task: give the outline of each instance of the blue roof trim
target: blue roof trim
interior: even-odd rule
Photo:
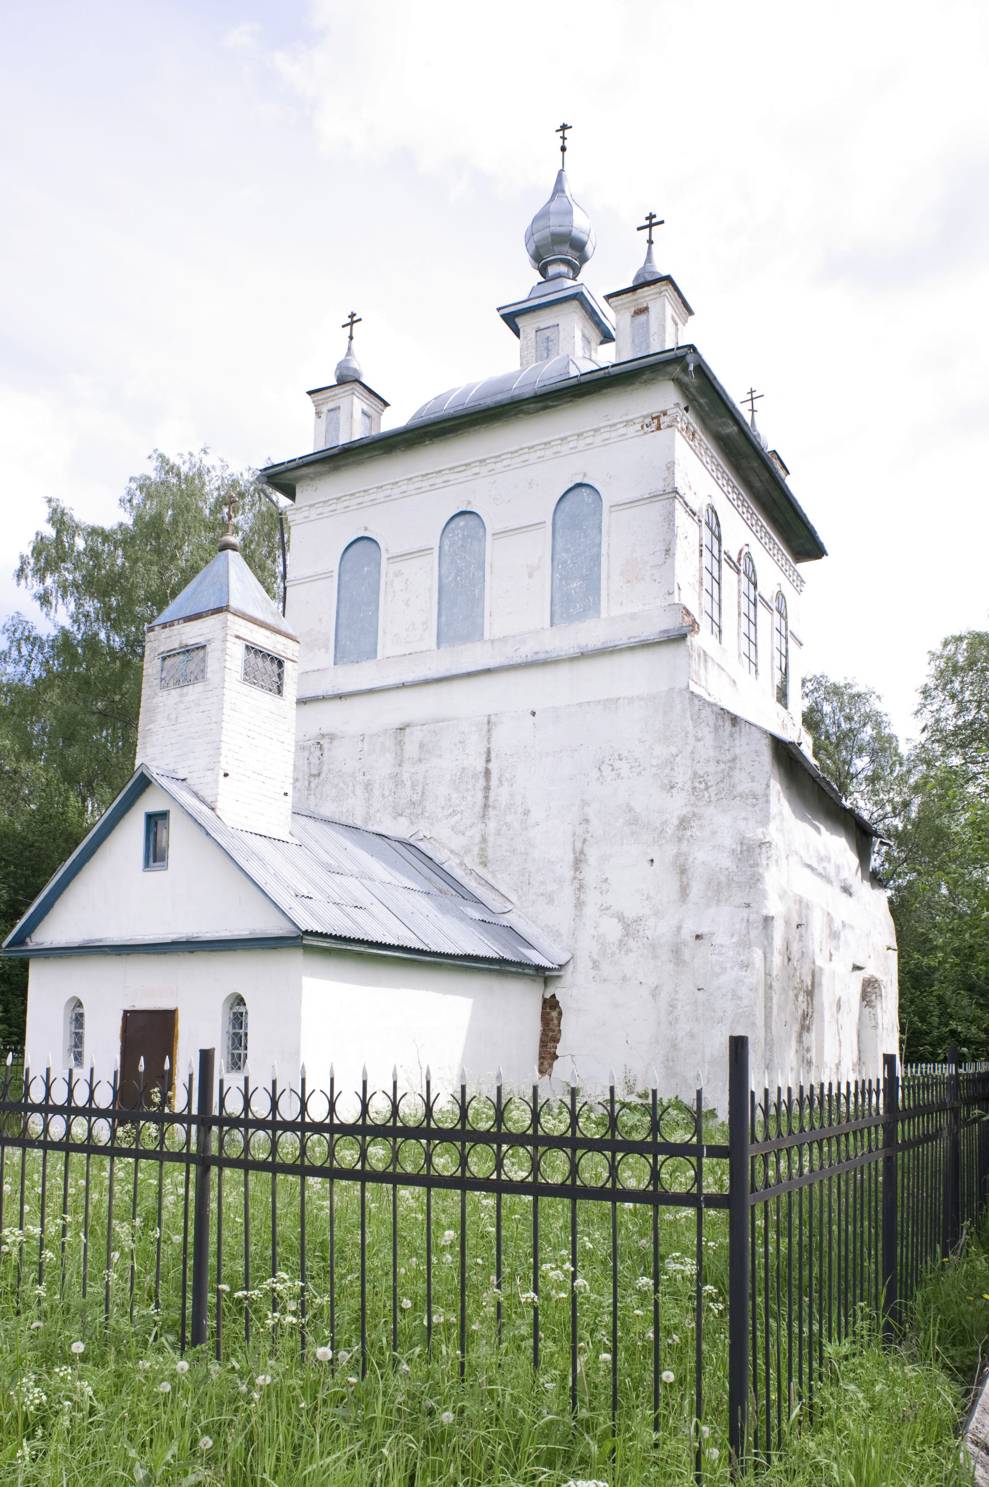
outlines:
[[[54,875],[3,943],[2,949],[13,948],[23,943],[54,905],[57,900],[108,837],[119,821],[153,781],[150,774],[141,765],[104,814],[62,866]]]
[[[227,950],[302,948],[303,937],[296,933],[281,935],[236,936],[202,939],[189,938],[164,941],[131,941],[79,942],[60,945],[26,945],[3,950],[4,958],[66,958],[72,956],[211,952]]]
[[[611,322],[586,286],[579,280],[565,289],[542,295],[535,294],[522,300],[514,301],[499,307],[497,313],[516,336],[520,336],[519,318],[538,311],[544,316],[549,315],[554,307],[574,300],[578,300],[599,331],[602,342],[609,343],[615,341],[615,333]]]

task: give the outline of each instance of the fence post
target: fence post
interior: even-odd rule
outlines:
[[[882,1233],[883,1332],[886,1341],[892,1341],[899,1319],[897,1252],[898,1248],[898,1204],[899,1084],[896,1054],[885,1054],[883,1060],[883,1150]]]
[[[960,1238],[960,1110],[959,1101],[958,1050],[954,1047],[948,1051],[947,1059],[945,1135],[943,1255],[947,1256],[957,1248]]]
[[[729,1455],[733,1476],[741,1473],[747,1448],[749,1389],[749,1337],[750,1137],[749,1124],[750,1078],[748,1037],[732,1036],[729,1040],[729,1100],[728,1321],[728,1363]]]
[[[209,1256],[210,1248],[210,1209],[212,1118],[214,1111],[214,1077],[215,1049],[200,1049],[197,1097],[197,1136],[196,1140],[197,1162],[195,1182],[192,1272],[191,1343],[194,1347],[204,1344],[207,1338]]]

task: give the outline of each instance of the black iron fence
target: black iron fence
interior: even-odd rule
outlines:
[[[649,1429],[658,1442],[688,1455],[698,1480],[721,1453],[734,1463],[769,1460],[789,1430],[811,1416],[831,1347],[872,1322],[892,1338],[927,1267],[958,1246],[984,1205],[989,1174],[989,1069],[947,1064],[900,1072],[891,1056],[878,1079],[752,1091],[746,1038],[730,1039],[728,1130],[703,1103],[663,1102],[657,1090],[629,1096],[549,1098],[536,1087],[521,1093],[423,1090],[339,1092],[331,1072],[325,1088],[216,1077],[210,1049],[176,1091],[8,1067],[0,1092],[0,1305],[26,1310],[67,1304],[193,1347],[290,1348],[361,1379],[370,1368],[524,1369],[586,1419],[601,1418],[610,1430]]]

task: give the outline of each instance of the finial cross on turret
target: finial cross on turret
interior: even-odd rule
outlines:
[[[754,387],[750,387],[747,393],[742,400],[743,405],[748,405],[750,416],[750,420],[754,421],[755,411],[755,402],[765,396],[755,391]]]
[[[341,328],[348,329],[348,337],[352,342],[353,336],[353,328],[357,323],[361,323],[362,317],[358,317],[353,310],[349,314],[347,320],[343,323]]]
[[[572,124],[566,123],[560,123],[562,124],[554,131],[560,135],[561,139],[560,152],[561,150],[561,164],[565,164],[565,154],[567,149],[566,136],[567,132],[573,128]]]
[[[226,529],[219,542],[219,551],[239,551],[239,543],[235,528],[235,524],[240,505],[239,497],[231,493],[225,503]]]
[[[654,231],[656,227],[664,225],[665,219],[659,219],[655,213],[650,210],[646,215],[644,223],[638,226],[636,230],[640,231],[647,230],[647,246],[651,248],[653,245]]]

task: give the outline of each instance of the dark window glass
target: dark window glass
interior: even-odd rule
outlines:
[[[194,684],[206,679],[206,645],[198,645],[163,654],[160,659],[160,689],[170,689]]]
[[[758,675],[758,587],[755,566],[750,554],[746,552],[742,559],[740,574],[740,651],[743,664],[752,675]]]
[[[275,695],[281,696],[284,688],[284,660],[264,650],[249,644],[245,644],[242,675],[244,682]]]
[[[148,812],[145,818],[144,866],[146,870],[166,868],[168,862],[169,812]]]
[[[441,535],[439,549],[437,642],[439,646],[455,645],[483,639],[484,630],[485,552],[485,529],[481,518],[474,512],[461,512],[452,517],[445,526]]]
[[[713,505],[708,507],[705,514],[703,538],[703,613],[711,632],[719,641],[722,637],[722,541],[720,523]]]
[[[592,486],[578,485],[566,492],[557,503],[553,516],[552,550],[551,624],[563,624],[599,616],[601,607],[601,556],[602,504],[600,495]]]
[[[359,537],[346,548],[341,557],[338,576],[334,660],[336,664],[357,662],[376,658],[378,651],[379,602],[381,553],[378,543],[369,537]]]

